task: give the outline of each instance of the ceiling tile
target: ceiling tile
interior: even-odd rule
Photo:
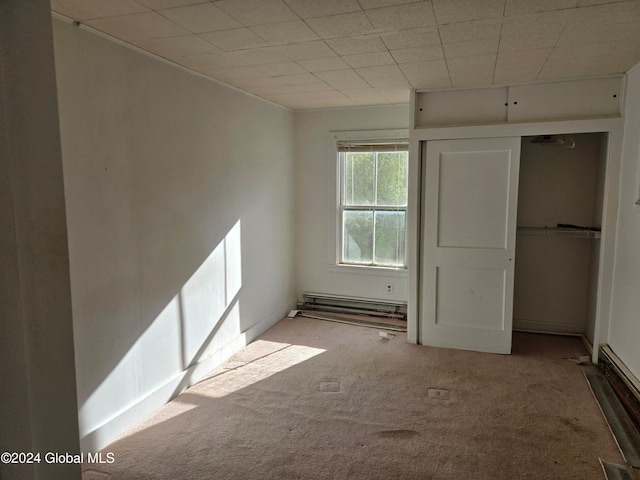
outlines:
[[[196,35],[191,35],[150,39],[135,40],[131,42],[141,48],[162,57],[172,59],[178,57],[191,56],[214,53],[218,53],[219,49]]]
[[[331,88],[321,80],[310,73],[300,73],[302,74],[288,75],[280,77],[287,85],[291,86],[290,90],[300,92],[313,92],[326,90]]]
[[[416,89],[426,89],[447,88],[451,87],[451,83],[447,66],[445,60],[433,60],[435,61],[405,64],[399,66],[412,87]]]
[[[498,20],[482,20],[476,21],[464,22],[446,25],[441,25],[438,27],[443,44],[466,41],[472,41],[493,38],[500,38],[502,26],[502,21]]]
[[[318,39],[318,36],[301,20],[287,22],[266,24],[249,27],[252,31],[270,43],[279,43],[286,44],[306,42]]]
[[[412,87],[407,80],[403,75],[392,75],[386,76],[375,77],[367,80],[367,83],[373,87],[378,88],[404,88],[408,90]]]
[[[293,10],[302,18],[309,18],[333,15],[347,13],[356,12],[361,10],[360,6],[356,0],[324,0],[320,1],[316,0],[285,0],[289,7]]]
[[[386,51],[382,52],[376,52],[342,56],[342,59],[350,66],[354,68],[385,65],[394,65],[395,62],[392,56]]]
[[[323,41],[316,41],[314,42],[306,42],[279,47],[281,52],[291,60],[298,61],[314,59],[332,57],[336,57],[335,52]]]
[[[574,9],[576,14],[572,17],[570,27],[586,27],[609,24],[633,22],[640,22],[640,2],[636,1],[629,2],[605,4]]]
[[[375,67],[366,67],[356,69],[356,72],[367,81],[367,83],[373,87],[400,87],[409,88],[409,85],[404,75],[397,65],[385,65],[387,66]]]
[[[283,63],[278,63],[262,65],[256,66],[257,69],[262,72],[268,76],[276,77],[279,76],[288,75],[303,74],[308,72],[295,62],[285,62]]]
[[[578,0],[506,0],[505,15],[507,16],[538,12],[547,11],[567,9],[576,7],[578,3]]]
[[[553,49],[546,49],[528,50],[513,52],[502,52],[498,54],[494,76],[493,80],[495,84],[503,84],[533,82],[537,79],[552,50]]]
[[[328,57],[330,58],[325,58],[305,60],[299,61],[298,63],[309,72],[316,72],[347,69],[350,67],[339,57]]]
[[[506,17],[503,24],[502,33],[500,40],[499,51],[506,51],[527,50],[552,47],[559,41],[560,36],[572,17],[574,11],[568,10],[563,11],[538,13],[511,17]]]
[[[578,5],[578,7],[589,6],[601,4],[612,3],[625,2],[629,0],[579,0]]]
[[[136,0],[140,3],[154,10],[159,10],[177,7],[196,4],[203,3],[203,0]],[[108,3],[102,0],[100,0],[104,3]]]
[[[132,0],[112,0],[108,2],[101,0],[51,0],[51,9],[74,20],[84,20],[140,13],[149,11],[149,9]]]
[[[324,38],[338,37],[364,34],[371,33],[374,29],[367,17],[363,12],[352,13],[322,17],[308,19],[306,22],[318,35]]]
[[[265,48],[249,49],[230,52],[226,55],[231,55],[240,59],[248,65],[254,66],[275,63],[282,63],[290,60],[282,53],[278,47],[267,47]]]
[[[420,2],[394,6],[375,9],[366,11],[367,16],[375,28],[379,30],[406,29],[421,27],[428,25],[436,25],[431,2]]]
[[[444,51],[447,58],[454,58],[459,57],[491,54],[495,54],[498,52],[499,38],[488,39],[464,42],[448,43],[443,45]]]
[[[371,9],[390,6],[411,3],[415,2],[417,0],[359,0],[360,5],[365,9]]]
[[[115,37],[125,41],[140,39],[144,39],[188,35],[190,32],[154,12],[143,13],[114,17],[90,20],[85,23],[90,26]]]
[[[202,4],[164,10],[157,12],[175,23],[195,33],[202,33],[220,30],[224,30],[242,27],[242,25],[211,3],[204,3]]]
[[[337,71],[317,72],[315,75],[333,87],[339,89],[362,88],[369,86],[354,70],[338,70]]]
[[[247,28],[241,28],[237,29],[227,30],[222,31],[205,33],[200,35],[203,39],[209,42],[225,51],[229,51],[233,50],[255,48],[268,45],[265,41]]]
[[[405,78],[402,72],[398,66],[394,64],[395,65],[376,66],[359,68],[355,69],[356,73],[357,73],[366,80],[368,81],[375,78],[390,77]]]
[[[386,32],[380,35],[380,37],[389,50],[393,50],[426,46],[433,45],[440,45],[440,35],[437,27],[428,27],[424,28],[419,28],[395,31],[391,32]]]
[[[361,102],[381,102],[386,99],[372,87],[361,88],[339,90],[343,94],[356,101]]]
[[[415,48],[408,48],[389,51],[398,64],[405,63],[416,63],[445,58],[441,44]]]
[[[635,53],[630,54],[624,51],[627,46],[622,42],[611,42],[611,45],[603,45],[600,49],[593,46],[572,46],[554,50],[545,64],[538,78],[546,80],[578,78],[582,78],[623,73],[637,63],[637,57]],[[611,51],[618,51],[622,53],[617,55],[610,55]]]
[[[367,36],[345,37],[325,40],[326,42],[338,55],[348,55],[375,52],[385,51],[388,50],[378,35],[368,35]]]
[[[529,14],[510,17],[506,17],[503,22],[502,32],[502,36],[524,37],[532,33],[535,34],[547,30],[551,35],[558,36],[562,32],[572,18],[574,11],[564,10],[557,12],[548,12]]]
[[[505,0],[484,0],[480,2],[476,0],[433,0],[433,6],[438,24],[445,24],[502,17],[504,10]]]
[[[298,16],[281,0],[245,0],[241,1],[235,0],[221,0],[216,2],[216,5],[225,12],[241,23],[248,26],[289,21],[298,20]]]
[[[389,103],[394,104],[405,104],[409,103],[410,97],[410,88],[376,88],[375,90],[383,96]]]
[[[640,38],[640,22],[628,23],[609,24],[586,27],[569,27],[564,30],[558,42],[559,46],[573,45],[578,44],[591,44],[615,41],[633,41]]]
[[[459,57],[447,60],[447,63],[453,87],[463,87],[488,85],[492,84],[495,68],[497,55],[483,55],[468,57]]]
[[[282,0],[244,0],[240,2],[237,0],[220,0],[215,3],[221,9],[243,24],[248,26],[269,23],[286,22],[299,19],[295,12],[288,7]]]

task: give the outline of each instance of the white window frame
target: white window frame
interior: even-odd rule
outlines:
[[[408,221],[405,219],[405,251],[404,266],[390,266],[341,263],[342,257],[342,199],[343,192],[341,162],[338,153],[338,143],[347,141],[379,143],[385,141],[398,141],[407,142],[409,132],[408,129],[395,129],[391,130],[375,130],[331,132],[329,136],[330,153],[331,183],[329,190],[331,205],[329,210],[328,227],[329,262],[330,270],[341,272],[348,272],[387,275],[391,272],[397,272],[405,276],[407,269],[407,241],[406,234]],[[395,207],[373,207],[369,209],[388,210],[399,210]],[[399,208],[406,212],[407,207]]]

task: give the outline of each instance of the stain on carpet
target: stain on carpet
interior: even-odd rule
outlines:
[[[449,400],[451,396],[451,392],[449,390],[443,389],[429,388],[427,391],[427,396],[430,398],[438,399],[443,400]]]
[[[319,390],[322,392],[338,392],[341,390],[341,386],[340,382],[321,382],[319,386]]]

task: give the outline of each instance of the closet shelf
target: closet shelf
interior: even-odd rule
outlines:
[[[599,239],[601,235],[600,231],[585,229],[564,228],[552,227],[517,227],[517,235],[522,236],[549,236],[566,237],[589,238]]]

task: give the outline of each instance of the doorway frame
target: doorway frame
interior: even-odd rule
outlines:
[[[603,133],[608,134],[603,202],[603,209],[595,324],[592,354],[592,361],[597,362],[599,346],[607,342],[612,302],[613,276],[619,197],[620,176],[624,122],[623,117],[601,118],[518,123],[511,123],[417,128],[411,124],[409,134],[409,202],[407,212],[408,305],[407,310],[407,339],[409,343],[419,344],[419,322],[421,311],[421,267],[422,253],[421,249],[423,225],[422,221],[423,175],[423,144],[430,141],[475,138],[506,137],[519,137],[552,134]],[[412,96],[411,112],[415,104],[415,91]]]

